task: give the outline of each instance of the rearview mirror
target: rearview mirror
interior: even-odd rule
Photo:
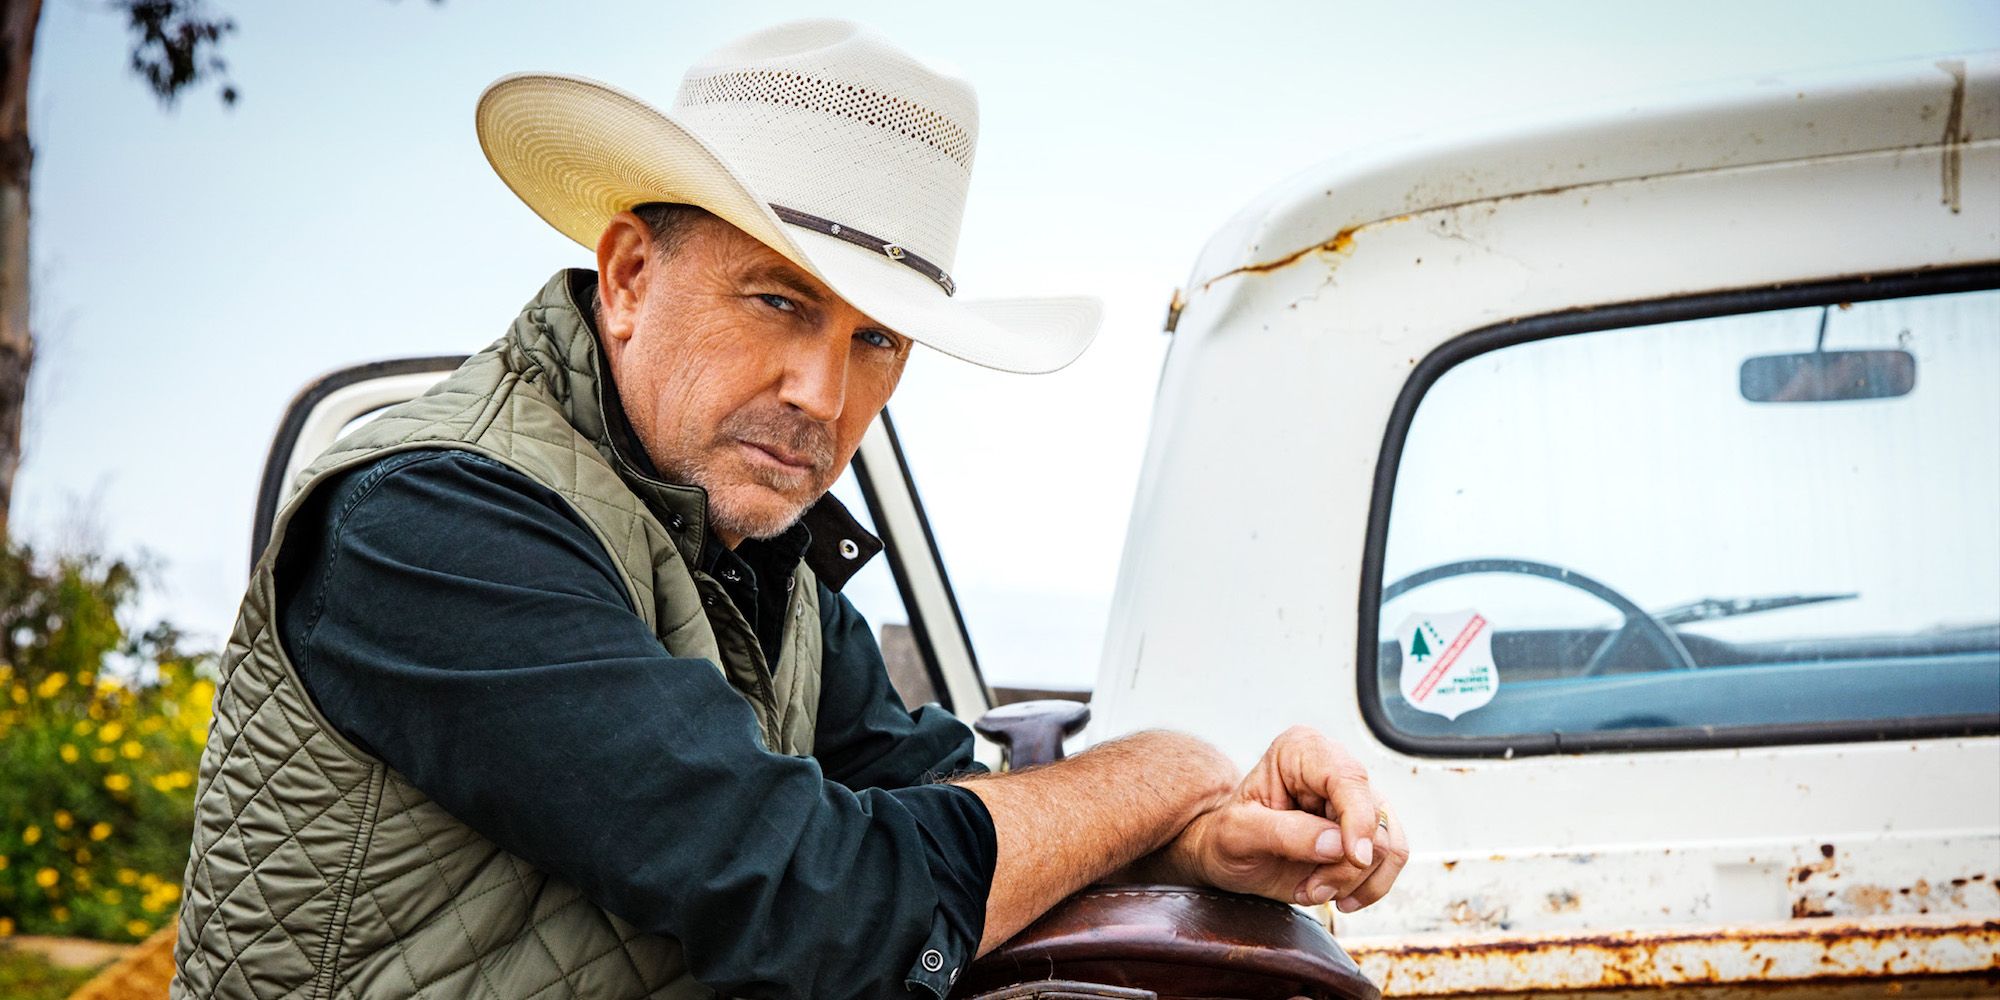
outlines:
[[[1747,359],[1740,368],[1740,393],[1746,401],[1764,403],[1819,402],[1903,397],[1914,389],[1915,357],[1904,350],[1858,350],[1758,356]]]

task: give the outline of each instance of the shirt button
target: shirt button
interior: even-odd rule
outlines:
[[[942,969],[944,960],[942,954],[938,951],[934,949],[925,951],[921,957],[922,964],[926,970],[932,973],[937,973]]]

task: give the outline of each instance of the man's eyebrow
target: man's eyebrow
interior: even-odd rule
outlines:
[[[797,273],[789,268],[776,265],[766,264],[754,268],[746,274],[746,281],[753,283],[768,282],[780,285],[815,304],[824,300],[822,294]]]

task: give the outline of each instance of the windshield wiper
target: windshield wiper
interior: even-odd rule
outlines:
[[[1747,598],[1707,598],[1653,612],[1653,616],[1663,624],[1671,626],[1694,622],[1753,614],[1790,607],[1858,598],[1858,593],[1835,594],[1802,594]]]

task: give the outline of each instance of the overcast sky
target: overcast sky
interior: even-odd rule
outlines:
[[[669,104],[682,68],[708,49],[764,24],[807,14],[851,16],[976,83],[983,107],[977,166],[955,274],[968,296],[1089,292],[1107,301],[1100,342],[1071,370],[1041,379],[985,373],[931,354],[916,360],[893,407],[991,680],[1089,684],[1163,348],[1164,307],[1209,234],[1261,189],[1320,160],[1400,138],[1719,79],[2000,47],[2000,2],[1347,3],[730,3],[213,0],[239,24],[223,50],[243,99],[231,111],[201,88],[164,113],[127,69],[123,24],[97,2],[48,0],[33,69],[35,325],[41,341],[15,516],[17,529],[50,545],[84,535],[119,553],[149,552],[161,572],[155,612],[211,638],[226,631],[243,583],[256,481],[279,414],[300,385],[332,368],[389,357],[473,351],[492,339],[555,268],[588,264],[585,252],[547,228],[489,172],[472,134],[472,103],[492,78],[530,68],[584,73]]]

